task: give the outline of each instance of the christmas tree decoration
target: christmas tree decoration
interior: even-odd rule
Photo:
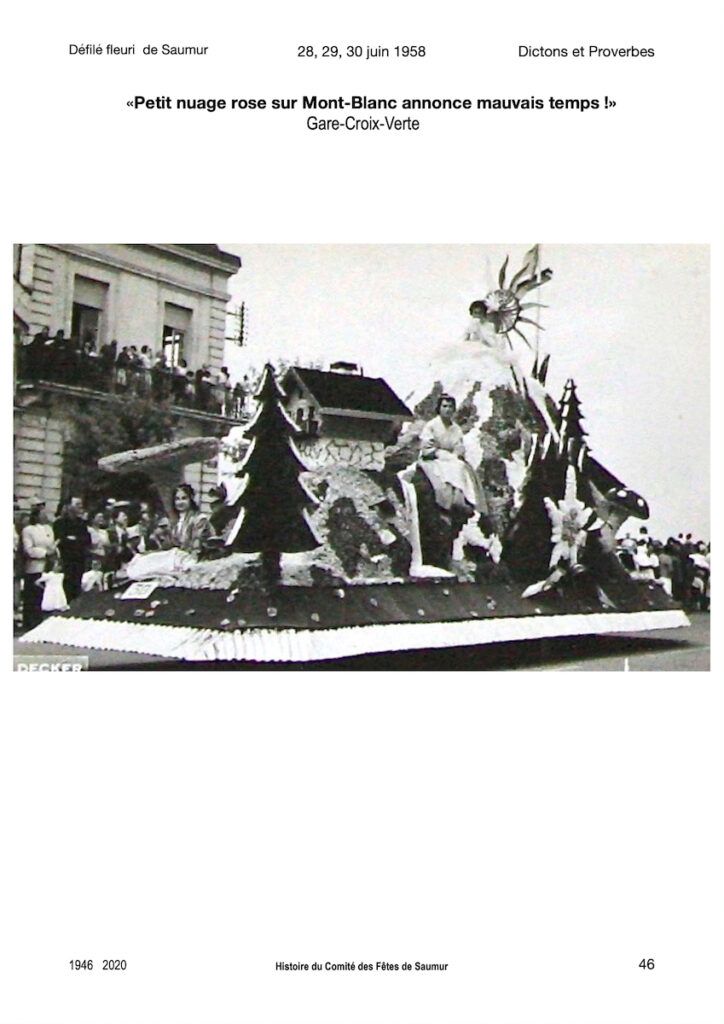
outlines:
[[[579,465],[588,451],[586,439],[588,434],[582,423],[584,418],[581,409],[581,405],[573,379],[569,378],[565,383],[557,414],[558,440],[558,451],[565,454],[569,461]]]
[[[257,409],[244,434],[251,442],[239,470],[243,487],[237,501],[239,510],[226,541],[227,547],[236,552],[260,552],[268,582],[276,582],[280,577],[280,553],[305,552],[320,546],[309,523],[307,511],[319,503],[300,478],[306,469],[293,438],[301,432],[284,410],[284,393],[275,379],[273,366],[266,364],[257,396]]]

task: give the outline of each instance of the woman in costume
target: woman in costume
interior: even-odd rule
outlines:
[[[500,269],[495,283],[490,279],[485,297],[472,302],[469,307],[470,321],[459,340],[447,341],[430,353],[424,373],[424,383],[405,398],[411,409],[428,394],[431,380],[440,380],[447,391],[461,396],[469,393],[474,385],[484,382],[485,388],[477,393],[475,402],[480,418],[485,419],[492,411],[492,403],[485,397],[496,387],[511,387],[533,405],[553,438],[558,441],[557,427],[551,414],[550,399],[544,387],[549,357],[540,357],[537,344],[533,346],[525,334],[526,326],[544,329],[526,314],[541,303],[524,301],[530,292],[548,283],[553,275],[550,269],[538,270],[539,256],[538,245],[525,254],[520,270],[509,278],[507,256]]]
[[[459,425],[453,422],[456,405],[455,398],[443,393],[437,401],[437,415],[425,425],[420,435],[420,460],[419,465],[433,488],[437,505],[448,512],[453,507],[481,512],[488,512],[485,497],[474,470],[465,460],[463,433]]]
[[[188,484],[183,483],[175,488],[173,498],[173,504],[176,515],[176,519],[171,532],[171,539],[174,546],[192,554],[199,555],[206,540],[213,536],[213,530],[207,517],[200,512],[193,488]]]

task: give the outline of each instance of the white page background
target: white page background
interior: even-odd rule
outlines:
[[[3,684],[1,732],[3,829],[0,922],[0,1020],[5,1024],[114,1024],[122,1022],[549,1022],[557,1024],[717,1024],[721,1018],[722,908],[721,695],[717,674],[179,674],[138,673],[43,680],[17,674]],[[720,339],[721,191],[718,4],[696,1],[682,9],[635,1],[592,8],[567,3],[501,5],[448,3],[430,13],[413,4],[303,5],[40,4],[14,13],[5,70],[8,111],[3,257],[9,281],[10,241],[138,241],[233,238],[241,242],[671,242],[712,244],[713,338]],[[363,94],[378,96],[613,96],[617,110],[587,114],[428,114],[416,135],[307,133],[301,114],[133,112],[124,100],[157,92],[170,95],[279,96]],[[295,56],[298,43],[425,43],[431,56],[419,62],[305,64]],[[66,57],[68,42],[209,43],[213,54],[194,63],[179,59]],[[535,44],[655,46],[655,61],[518,61],[516,46]],[[446,973],[278,973],[276,960],[447,961]],[[69,959],[126,957],[127,972],[70,972]],[[651,955],[655,971],[635,966]]]

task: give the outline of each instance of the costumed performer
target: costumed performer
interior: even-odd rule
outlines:
[[[450,511],[453,507],[487,514],[488,510],[486,499],[474,470],[465,460],[463,433],[459,425],[452,420],[457,406],[455,399],[447,394],[442,394],[438,400],[436,409],[437,415],[425,425],[420,435],[421,448],[419,465],[433,488],[436,504],[445,511]]]

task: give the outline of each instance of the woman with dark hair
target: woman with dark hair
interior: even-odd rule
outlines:
[[[420,435],[420,466],[433,488],[437,505],[448,512],[453,507],[487,513],[487,503],[473,468],[465,460],[464,436],[460,426],[453,421],[457,401],[450,395],[442,394],[438,400],[436,408],[437,416],[426,424]]]
[[[176,519],[172,532],[173,545],[186,551],[197,555],[201,552],[204,542],[213,535],[213,530],[207,517],[200,512],[193,487],[185,483],[177,486],[173,494],[173,502]]]
[[[170,576],[193,565],[204,551],[206,542],[215,535],[207,517],[199,509],[194,490],[189,484],[183,483],[174,488],[172,499],[174,513],[170,519],[165,516],[157,518],[145,542],[145,551],[137,553],[127,567],[127,574],[130,579],[139,580]]]

